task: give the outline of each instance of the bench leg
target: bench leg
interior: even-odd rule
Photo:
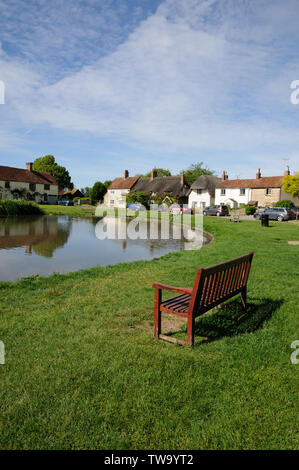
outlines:
[[[247,287],[245,286],[241,292],[241,301],[243,310],[246,310],[247,304]]]
[[[194,329],[195,323],[193,315],[189,315],[187,321],[187,345],[194,347]]]
[[[161,314],[160,307],[162,295],[161,294],[161,290],[159,289],[155,289],[155,295],[154,314],[154,337],[160,338],[159,337],[161,333]]]

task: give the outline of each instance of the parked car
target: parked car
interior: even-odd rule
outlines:
[[[229,210],[227,206],[225,205],[214,205],[208,207],[203,210],[203,215],[205,216],[209,215],[214,216],[228,216],[229,214]]]
[[[290,210],[291,209],[278,207],[274,207],[272,208],[266,208],[265,210],[258,212],[255,213],[254,216],[256,219],[260,220],[262,215],[268,215],[269,219],[270,220],[285,221],[296,218],[295,217],[295,213]]]
[[[176,204],[172,204],[169,208],[169,212],[172,214],[177,214],[175,215],[182,214],[192,214],[192,209],[187,207],[187,206],[183,204],[179,204],[175,203]]]
[[[294,218],[297,219],[295,218],[299,219],[299,207],[294,207],[289,210],[294,214]]]
[[[69,200],[59,200],[58,203],[58,205],[70,206],[74,206],[74,205],[73,201]]]
[[[134,211],[143,211],[147,209],[141,204],[135,203],[134,203],[130,203],[127,205],[127,209]]]

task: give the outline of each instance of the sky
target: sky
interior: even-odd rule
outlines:
[[[0,0],[0,164],[24,169],[26,162],[47,154],[54,155],[57,162],[68,169],[76,187],[92,186],[95,181],[112,180],[128,169],[131,175],[148,172],[155,167],[168,168],[175,175],[195,162],[202,162],[219,175],[225,169],[230,178],[254,178],[258,167],[263,176],[283,175],[287,163],[292,172],[299,171],[299,105],[291,102],[291,83],[299,78],[299,57],[298,0],[113,0]]]

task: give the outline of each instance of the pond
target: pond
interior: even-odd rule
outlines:
[[[64,273],[88,268],[99,265],[103,266],[126,262],[158,258],[170,252],[198,248],[198,242],[188,243],[182,235],[178,237],[170,232],[170,238],[166,240],[159,238],[154,240],[149,237],[141,239],[103,239],[104,225],[108,223],[108,233],[111,228],[112,221],[99,220],[94,218],[77,218],[65,216],[56,216],[23,217],[0,219],[0,281],[14,281],[24,277],[35,275],[49,275],[55,272]],[[129,220],[116,221],[118,227],[131,225]],[[143,220],[141,224],[146,233],[149,222]],[[207,243],[207,239],[203,238],[203,243]],[[160,234],[160,224],[158,224],[158,230]]]

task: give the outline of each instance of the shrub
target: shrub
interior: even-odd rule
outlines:
[[[275,207],[280,207],[291,208],[295,207],[295,205],[292,201],[288,200],[282,200],[278,201],[275,205]]]
[[[149,198],[147,194],[143,192],[130,192],[126,197],[126,203],[136,203],[141,204],[146,207],[148,206],[148,200]]]
[[[245,207],[245,214],[248,215],[252,215],[256,212],[256,208],[255,206],[251,206],[247,205]]]
[[[4,201],[0,201],[0,217],[16,216],[21,215],[40,215],[44,214],[41,208],[35,204],[31,202],[25,201],[19,201],[8,200]]]

